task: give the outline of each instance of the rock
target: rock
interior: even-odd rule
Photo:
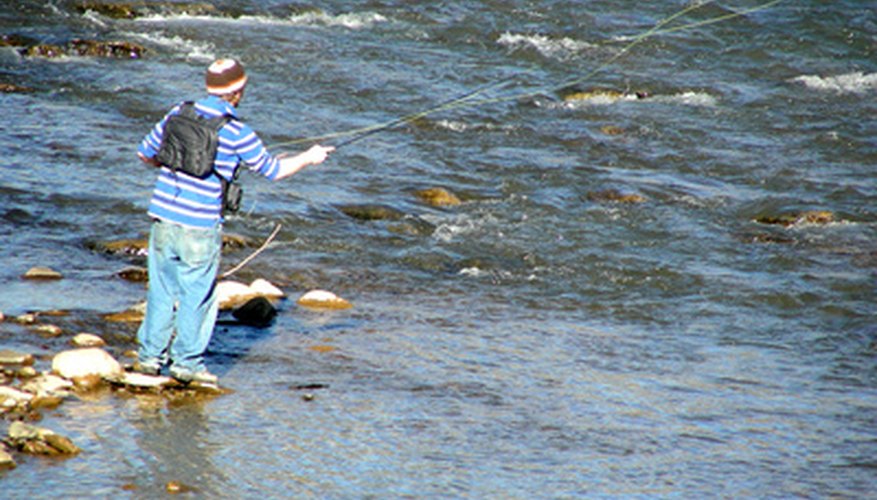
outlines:
[[[57,337],[63,333],[62,329],[56,325],[46,324],[36,325],[30,328],[33,332],[49,337]]]
[[[594,202],[604,202],[627,203],[634,204],[646,202],[646,198],[637,194],[626,194],[614,189],[608,189],[606,190],[589,192],[587,195],[587,200]]]
[[[263,297],[269,299],[277,299],[285,297],[284,292],[266,280],[262,279],[257,279],[249,285],[230,280],[225,280],[218,283],[216,291],[220,310],[231,310],[242,306],[253,299],[259,297]]]
[[[264,297],[255,297],[233,311],[233,316],[239,321],[244,324],[261,327],[267,326],[274,318],[277,314],[276,308]]]
[[[405,214],[399,210],[389,206],[374,204],[351,204],[349,205],[343,205],[336,207],[342,212],[352,218],[364,221],[387,220],[399,220],[403,218]]]
[[[34,398],[33,394],[26,392],[5,385],[0,387],[0,406],[12,407],[28,403]]]
[[[21,54],[27,57],[56,58],[60,57],[66,54],[65,49],[57,45],[45,44],[39,44],[37,45],[33,45],[22,50]]]
[[[101,317],[106,321],[113,322],[140,322],[145,318],[146,302],[143,302],[123,311],[116,313],[105,314]]]
[[[17,316],[14,320],[15,322],[21,324],[25,325],[34,324],[37,320],[37,315],[32,313],[27,313]]]
[[[32,366],[23,366],[15,372],[15,376],[21,379],[26,379],[35,377],[37,374],[36,369]]]
[[[185,14],[195,16],[209,15],[216,13],[216,7],[209,3],[185,2],[180,3],[163,1],[157,2],[134,1],[130,2],[111,2],[96,0],[85,0],[76,4],[77,10],[81,13],[92,11],[104,16],[116,19],[132,19],[153,14]]]
[[[22,47],[37,44],[39,41],[33,38],[22,35],[16,34],[5,34],[0,36],[0,47]]]
[[[65,397],[69,396],[68,389],[73,388],[73,382],[58,376],[46,373],[29,381],[22,386],[22,390],[26,391],[33,394],[37,397],[43,397],[52,396]]]
[[[71,340],[71,344],[77,347],[102,347],[106,345],[106,342],[100,337],[94,334],[86,333],[81,333],[74,336]]]
[[[5,93],[29,93],[34,92],[34,89],[10,83],[0,83],[0,92]]]
[[[597,103],[612,103],[621,100],[634,100],[648,98],[648,92],[624,92],[607,89],[591,89],[593,90],[572,92],[565,95],[562,98],[564,102],[578,102],[585,101]]]
[[[605,125],[600,128],[601,132],[607,135],[613,136],[622,135],[626,132],[624,129],[620,127],[612,125]]]
[[[26,272],[22,277],[23,279],[38,280],[57,280],[63,278],[62,274],[47,267],[33,267]]]
[[[299,298],[297,302],[300,306],[319,309],[347,309],[352,307],[351,303],[344,299],[339,297],[331,292],[323,290],[311,290]]]
[[[20,440],[41,439],[41,429],[35,426],[18,421],[11,423],[8,430],[8,437],[12,440]]]
[[[23,353],[7,349],[0,350],[0,365],[14,364],[15,365],[32,365],[34,362],[34,355],[27,353]]]
[[[122,269],[116,274],[123,279],[133,282],[148,282],[148,270],[145,268],[137,266],[132,266]]]
[[[285,297],[285,293],[267,280],[259,278],[253,281],[249,286],[252,291],[262,297],[275,298],[281,298]]]
[[[454,194],[443,188],[431,188],[427,189],[421,190],[415,192],[416,196],[423,201],[433,206],[440,207],[455,206],[461,204],[461,200]]]
[[[762,224],[777,225],[788,227],[795,225],[806,224],[823,225],[832,223],[837,221],[833,213],[829,211],[818,211],[814,210],[812,211],[793,212],[776,216],[760,216],[755,218],[755,221]]]
[[[73,444],[71,440],[52,431],[19,421],[11,423],[8,432],[8,443],[27,453],[36,454],[57,455],[61,454],[66,455],[74,455],[79,453],[80,449]]]
[[[131,42],[86,40],[75,39],[68,43],[68,51],[75,55],[90,57],[121,58],[140,59],[147,50],[142,46]]]
[[[78,391],[87,392],[95,389],[102,385],[104,380],[101,375],[95,374],[90,374],[88,375],[72,377],[72,381],[74,386]]]
[[[98,252],[116,255],[141,256],[146,256],[148,251],[148,240],[144,238],[138,239],[124,239],[112,241],[88,243],[86,247]]]
[[[6,450],[4,446],[0,445],[0,468],[8,469],[11,468],[15,468],[17,465],[12,455]]]
[[[56,355],[52,361],[52,370],[66,379],[72,379],[89,375],[97,375],[101,377],[110,377],[122,372],[121,365],[107,352],[99,348],[84,348],[64,351]]]
[[[81,451],[69,438],[53,433],[51,433],[44,436],[44,441],[53,448],[64,455],[76,455]]]
[[[165,376],[154,376],[142,374],[134,372],[123,372],[119,374],[108,378],[111,383],[143,389],[160,388],[173,382],[172,378]]]

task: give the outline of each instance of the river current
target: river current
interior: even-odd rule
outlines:
[[[240,58],[251,79],[239,112],[275,153],[342,141],[353,131],[432,111],[339,149],[327,162],[276,184],[245,171],[243,210],[226,221],[225,230],[261,241],[280,223],[279,237],[235,278],[267,278],[289,294],[266,329],[222,322],[209,348],[208,365],[234,393],[195,405],[105,394],[67,401],[39,423],[68,436],[84,451],[67,461],[25,457],[14,470],[0,471],[0,497],[155,497],[173,480],[185,484],[189,496],[221,498],[601,498],[605,497],[864,498],[877,492],[877,315],[874,310],[877,249],[877,7],[867,1],[780,1],[761,9],[759,1],[481,1],[463,2],[218,0],[212,14],[173,14],[157,6],[130,20],[75,8],[82,2],[5,0],[0,10],[0,32],[61,45],[73,39],[125,40],[146,46],[143,58],[25,57],[17,47],[0,47],[0,82],[22,85],[30,91],[0,94],[5,116],[0,127],[0,310],[8,316],[60,308],[84,318],[124,309],[146,298],[143,286],[114,276],[130,259],[94,252],[91,242],[143,236],[150,226],[145,211],[156,175],[134,157],[138,142],[171,105],[203,95],[204,70],[217,56]],[[0,324],[0,347],[50,355],[67,339],[46,340],[8,321]],[[330,290],[354,303],[350,310],[323,313],[296,306],[295,298],[313,287]],[[134,347],[134,326],[82,320],[119,352]],[[393,208],[394,220],[360,220],[340,208],[364,203]],[[428,206],[414,193],[434,186],[452,191],[463,203],[446,207]],[[34,284],[19,277],[32,266],[49,266],[65,274],[61,281]],[[224,256],[225,269],[248,254],[241,251]],[[795,216],[828,212],[827,220]],[[787,225],[767,222],[792,214]]]

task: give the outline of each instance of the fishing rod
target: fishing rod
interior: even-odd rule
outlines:
[[[481,87],[477,89],[447,100],[431,108],[420,112],[407,115],[383,124],[361,129],[359,133],[353,137],[334,146],[336,150],[359,141],[369,136],[389,129],[401,124],[419,119],[433,113],[450,106],[460,104],[482,93],[495,88],[501,87],[519,75],[513,75],[501,80]]]
[[[661,20],[652,27],[636,36],[617,53],[583,76],[562,83],[546,89],[487,99],[471,100],[476,96],[491,89],[500,87],[520,74],[512,76],[451,99],[425,110],[398,118],[388,122],[337,133],[309,137],[282,142],[274,146],[281,147],[304,143],[335,139],[341,137],[353,136],[352,138],[337,145],[336,149],[349,145],[369,136],[405,123],[442,111],[537,97],[546,93],[555,92],[586,81],[613,63],[642,42],[657,35],[679,32],[724,21],[769,8],[785,0],[773,0],[742,10],[700,21],[664,29],[666,25],[680,17],[710,4],[716,0],[708,0],[694,3]]]

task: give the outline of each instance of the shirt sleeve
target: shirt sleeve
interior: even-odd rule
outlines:
[[[246,124],[242,123],[241,125],[239,137],[235,145],[236,152],[244,163],[251,169],[272,180],[276,179],[279,173],[279,163],[278,159],[269,153],[265,147],[262,141],[254,131]]]

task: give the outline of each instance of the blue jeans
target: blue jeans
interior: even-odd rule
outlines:
[[[215,290],[215,280],[219,266],[221,246],[221,225],[208,229],[194,229],[167,222],[156,221],[152,226],[149,240],[148,263],[149,284],[146,313],[137,335],[139,346],[139,361],[144,364],[163,365],[170,361],[172,366],[192,371],[206,370],[203,355],[211,338],[216,321],[218,306]]]

